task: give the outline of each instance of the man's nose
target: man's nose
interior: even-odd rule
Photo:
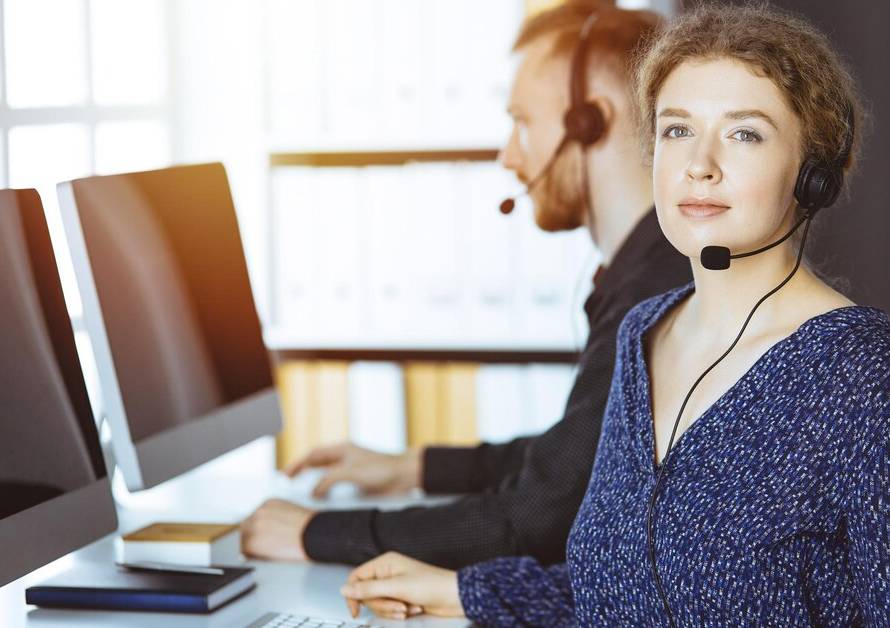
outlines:
[[[503,146],[498,155],[498,160],[503,167],[514,172],[519,172],[522,165],[522,152],[519,145],[518,130],[514,126],[508,138],[507,143]]]

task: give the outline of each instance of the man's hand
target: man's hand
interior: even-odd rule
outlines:
[[[422,612],[445,617],[459,617],[465,615],[459,598],[457,572],[429,565],[394,552],[388,552],[358,567],[350,573],[346,584],[341,589],[341,594],[345,597],[353,618],[358,616],[361,604],[365,604],[378,615],[393,619],[402,619]]]
[[[381,454],[346,442],[337,445],[315,449],[302,459],[285,467],[284,472],[291,477],[308,468],[323,467],[328,470],[312,491],[312,495],[317,498],[325,496],[333,485],[339,482],[351,482],[356,484],[366,493],[379,495],[405,493],[421,484],[421,465],[422,451],[416,448],[401,455]]]
[[[265,502],[249,517],[241,523],[241,552],[249,557],[276,560],[307,560],[303,544],[303,534],[314,512],[281,499],[270,499]]]

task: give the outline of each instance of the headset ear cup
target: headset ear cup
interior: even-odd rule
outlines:
[[[584,146],[588,146],[599,140],[605,132],[605,120],[601,109],[596,103],[586,102],[581,105],[572,107],[565,113],[563,122],[567,138],[578,142]]]
[[[839,195],[842,185],[842,173],[839,169],[826,167],[815,160],[808,160],[801,166],[795,186],[794,195],[801,208],[814,211],[832,205]]]

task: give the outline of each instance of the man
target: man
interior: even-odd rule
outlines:
[[[563,418],[545,433],[499,445],[483,444],[472,448],[428,447],[397,456],[378,454],[347,444],[317,450],[285,471],[292,475],[308,467],[323,466],[329,469],[314,492],[321,496],[337,481],[353,481],[369,493],[393,493],[420,487],[428,493],[464,493],[465,497],[446,505],[382,512],[375,509],[316,513],[281,500],[270,500],[242,524],[242,544],[245,554],[264,558],[359,563],[391,550],[440,566],[454,568],[505,555],[531,555],[546,564],[564,560],[566,539],[590,476],[612,375],[617,327],[628,310],[639,301],[692,280],[690,264],[663,239],[653,210],[651,173],[643,162],[632,114],[629,63],[637,43],[657,25],[657,17],[649,12],[620,10],[600,1],[570,1],[531,19],[523,26],[513,50],[521,56],[508,107],[515,126],[499,159],[526,184],[545,171],[531,191],[537,225],[550,232],[586,227],[609,270],[598,270],[594,291],[585,304],[591,329]],[[586,98],[597,106],[605,123],[604,132],[588,147],[572,141],[559,150],[565,131],[562,118],[571,103],[569,93],[572,59],[584,26],[589,25],[585,58]]]

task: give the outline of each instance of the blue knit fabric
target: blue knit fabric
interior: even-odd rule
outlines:
[[[851,305],[812,318],[764,353],[752,368],[683,432],[666,461],[667,471],[656,504],[656,549],[660,574],[678,626],[890,626],[890,319],[882,310]],[[458,575],[461,599],[468,617],[487,625],[668,626],[646,558],[646,513],[656,474],[648,373],[644,359],[643,335],[695,287],[691,284],[642,302],[628,313],[619,330],[616,365],[600,443],[588,490],[568,540],[567,564],[543,568],[530,558],[503,558],[462,569]]]

